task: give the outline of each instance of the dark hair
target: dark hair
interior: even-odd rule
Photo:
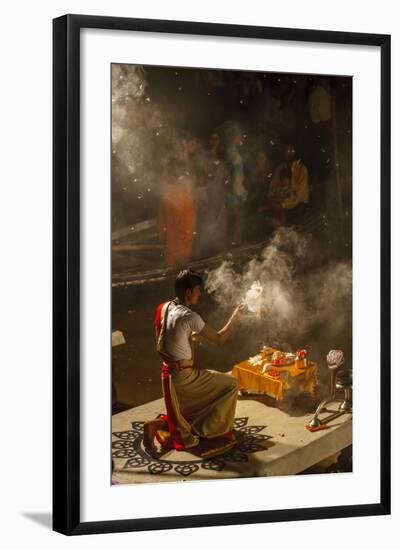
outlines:
[[[185,299],[185,291],[188,289],[192,291],[197,286],[203,286],[203,279],[201,275],[193,270],[189,269],[181,270],[177,277],[176,277],[174,286],[176,295],[183,303]]]

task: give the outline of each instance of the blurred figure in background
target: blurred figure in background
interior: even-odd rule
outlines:
[[[268,207],[274,227],[284,224],[286,219],[285,210],[282,203],[291,196],[291,178],[292,176],[290,168],[281,168],[277,177],[274,177],[270,185],[268,201]]]
[[[195,151],[196,141],[190,136],[183,134],[179,140],[177,151],[164,168],[161,180],[161,193],[158,220],[159,231],[164,245],[165,262],[167,267],[178,268],[189,263],[192,259],[194,234],[196,227],[196,208],[194,196],[195,180],[195,173],[190,155]]]
[[[225,201],[229,174],[227,167],[220,153],[220,138],[219,133],[215,132],[210,135],[207,146],[202,159],[202,183],[200,187],[201,193],[198,193],[199,198],[197,222],[196,249],[196,257],[202,258],[213,255],[219,252],[226,246],[227,236],[227,209]]]
[[[252,240],[265,238],[267,226],[266,213],[268,210],[268,199],[271,180],[270,161],[267,152],[262,148],[257,151],[253,163],[249,166],[248,187],[248,196],[246,212],[246,234],[248,239]]]
[[[303,204],[307,204],[309,199],[308,172],[307,168],[303,163],[300,158],[296,158],[296,153],[293,146],[289,145],[286,150],[285,154],[286,158],[286,165],[291,171],[291,189],[290,196],[282,202],[282,206],[287,209],[291,209]]]
[[[229,225],[230,237],[232,244],[239,244],[242,242],[244,226],[245,206],[248,193],[244,185],[244,175],[243,160],[239,148],[241,144],[241,132],[238,126],[234,124],[229,127],[226,135],[228,144],[226,150],[226,160],[229,172],[229,185],[226,200],[228,208],[229,218]]]
[[[284,180],[288,178],[288,170],[290,174],[290,188],[287,197],[281,200],[281,207],[286,210],[286,218],[291,222],[300,218],[309,200],[309,193],[308,172],[307,168],[296,154],[294,146],[290,144],[285,148],[284,161],[278,165],[275,171],[272,186],[275,188],[283,188],[282,194],[286,193]]]

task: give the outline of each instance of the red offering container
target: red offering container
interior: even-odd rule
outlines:
[[[296,351],[295,363],[297,368],[306,368],[307,366],[307,360],[306,356],[307,354],[307,350],[305,349],[301,349]]]

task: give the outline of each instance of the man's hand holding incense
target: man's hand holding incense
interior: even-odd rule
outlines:
[[[245,308],[245,304],[241,303],[237,305],[233,312],[232,317],[231,315],[231,320],[235,320],[239,318],[241,314],[244,310]]]
[[[214,328],[206,324],[203,329],[199,334],[201,338],[202,337],[210,341],[219,346],[224,345],[227,340],[232,332],[234,325],[244,309],[244,304],[239,304],[234,310],[229,320],[223,328],[217,332]]]

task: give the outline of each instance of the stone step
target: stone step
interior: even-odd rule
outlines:
[[[235,430],[239,437],[238,442],[233,449],[222,455],[208,459],[203,459],[190,452],[169,451],[159,459],[154,459],[145,452],[142,444],[143,422],[152,419],[165,412],[164,401],[160,399],[112,416],[112,437],[114,468],[113,479],[122,484],[145,483],[166,481],[203,480],[261,476],[280,476],[297,474],[346,447],[352,444],[352,414],[345,414],[332,421],[330,428],[311,433],[305,427],[312,418],[312,414],[293,416],[277,408],[268,406],[250,398],[243,400],[238,400],[235,418]]]

